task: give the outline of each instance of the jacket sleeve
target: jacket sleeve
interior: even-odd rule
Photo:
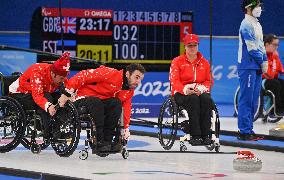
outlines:
[[[178,62],[178,58],[175,58],[172,62],[171,64],[169,76],[170,83],[172,87],[172,89],[173,89],[178,92],[182,94],[184,94],[183,89],[184,89],[184,85],[181,83],[180,78],[180,71]]]
[[[268,79],[273,79],[274,74],[272,70],[272,66],[271,66],[269,61],[268,60],[268,64],[267,75],[269,76],[265,76],[264,72],[262,75],[263,78]]]
[[[262,51],[259,49],[256,43],[256,40],[255,33],[252,26],[246,25],[245,25],[240,29],[240,33],[243,38],[245,43],[247,47],[248,52],[255,61],[260,65],[263,63],[263,60],[267,60],[266,53],[265,54],[265,49]]]
[[[284,71],[283,66],[280,60],[279,61],[279,71],[277,72],[284,74]]]
[[[276,64],[277,68],[277,71],[276,69],[277,73],[277,75],[279,78],[278,73],[279,73],[283,74],[284,72],[283,66],[278,56],[277,61],[277,66]]]
[[[132,102],[132,98],[134,94],[134,90],[126,91],[127,90],[124,90],[120,91],[117,95],[117,97],[121,100],[123,109],[123,115],[124,129],[129,128],[131,115]]]
[[[31,90],[33,99],[36,104],[47,112],[47,109],[52,103],[47,100],[44,96],[43,85],[43,80],[44,78],[38,73],[34,73],[30,78]]]
[[[70,78],[66,84],[66,86],[65,91],[71,95],[74,96],[76,92],[76,90],[80,88],[86,84],[90,84],[98,82],[106,81],[106,80],[110,79],[113,73],[112,73],[111,69],[103,66],[100,67],[96,69],[93,69],[83,70],[79,72],[71,78]]]
[[[277,72],[280,73],[284,73],[284,71],[283,66],[279,57],[278,52],[275,56],[275,57],[277,61]]]

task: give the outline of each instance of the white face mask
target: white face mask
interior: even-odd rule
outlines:
[[[261,16],[262,9],[260,8],[262,7],[257,7],[253,9],[252,14],[253,16],[257,18]]]

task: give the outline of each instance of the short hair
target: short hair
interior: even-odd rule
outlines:
[[[242,5],[241,3],[241,7],[244,13],[247,13],[247,11],[246,7],[249,5],[252,5],[248,7],[251,7],[253,9],[259,4],[262,2],[259,0],[243,0]]]
[[[138,63],[132,63],[130,64],[126,67],[126,71],[129,71],[130,75],[131,74],[136,70],[140,71],[141,73],[145,74],[146,71],[144,67],[142,67],[144,66]]]
[[[269,33],[271,34],[264,35],[264,44],[268,43],[271,44],[272,43],[274,39],[279,39],[275,34]]]

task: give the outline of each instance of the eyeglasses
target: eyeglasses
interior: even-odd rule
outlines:
[[[277,48],[279,47],[279,44],[277,43],[271,43],[271,45]]]
[[[185,46],[189,48],[195,47],[199,46],[197,45],[199,44],[189,44]]]

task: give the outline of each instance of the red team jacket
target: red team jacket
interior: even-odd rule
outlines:
[[[210,90],[210,88],[213,83],[213,79],[211,77],[210,69],[210,65],[206,59],[204,58],[202,54],[198,52],[197,55],[197,59],[192,62],[188,61],[185,54],[179,56],[174,59],[173,60],[171,64],[170,73],[170,79],[172,90],[172,95],[173,95],[177,92],[181,93],[181,94],[185,95],[185,90],[184,92],[185,87],[195,88],[199,89],[202,93],[211,91]]]
[[[124,128],[128,128],[130,123],[131,109],[132,105],[131,100],[134,94],[134,89],[128,90],[122,90],[123,80],[123,70],[118,70],[103,66],[98,67],[100,68],[94,69],[82,70],[74,76],[69,80],[66,86],[66,91],[71,94],[76,95],[75,100],[89,96],[94,96],[101,99],[105,99],[115,97],[119,98],[121,100],[123,108]]]
[[[44,96],[44,92],[51,93],[55,92],[59,87],[59,85],[54,84],[51,77],[51,71],[50,69],[52,64],[42,63],[36,63],[28,68],[18,79],[9,86],[9,92],[12,93],[31,93],[34,100],[37,105],[46,111],[50,103]],[[65,79],[65,84],[67,81],[67,79]]]
[[[278,79],[278,74],[281,73],[279,72],[284,73],[284,70],[280,60],[279,56],[277,52],[273,52],[275,53],[269,53],[267,54],[268,60],[268,70],[267,74],[268,74],[270,78],[268,79]],[[265,76],[262,77],[265,78]]]

